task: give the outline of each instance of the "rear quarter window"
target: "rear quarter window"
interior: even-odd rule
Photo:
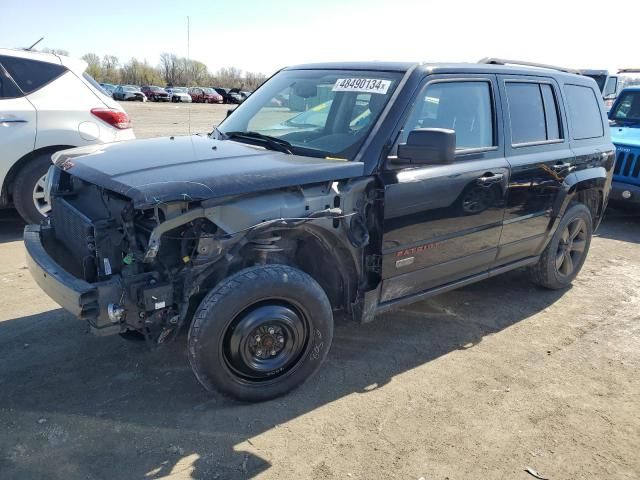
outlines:
[[[0,56],[0,62],[20,88],[25,94],[29,94],[37,90],[60,76],[66,72],[66,68],[61,65],[15,57],[8,57]]]
[[[21,97],[22,93],[17,87],[14,83],[7,75],[5,71],[0,66],[0,99],[8,99]]]
[[[598,97],[592,88],[585,86],[566,84],[565,91],[567,99],[569,114],[569,118],[572,126],[573,138],[579,140],[600,137],[604,135],[604,130]]]

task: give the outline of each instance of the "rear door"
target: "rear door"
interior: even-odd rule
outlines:
[[[524,76],[500,75],[499,80],[501,93],[504,103],[504,114],[506,154],[511,169],[504,223],[496,264],[503,264],[536,254],[544,243],[552,225],[551,219],[556,198],[561,195],[564,178],[574,169],[575,157],[570,147],[566,120],[563,110],[559,87],[553,78]]]
[[[496,77],[492,75],[466,75],[460,76],[435,75],[428,77],[428,82],[418,95],[407,116],[398,143],[403,143],[411,130],[418,128],[448,128],[456,131],[457,152],[455,162],[448,165],[394,166],[391,158],[382,174],[385,189],[384,224],[382,256],[382,289],[380,299],[382,303],[420,293],[488,270],[489,265],[495,260],[502,226],[506,188],[509,174],[502,137]]]
[[[1,186],[6,175],[13,164],[23,156],[33,151],[36,139],[37,123],[37,117],[35,108],[27,99],[0,63],[0,184]]]

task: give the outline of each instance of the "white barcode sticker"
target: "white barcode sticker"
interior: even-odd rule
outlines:
[[[331,91],[349,91],[365,93],[369,93],[386,94],[391,84],[391,80],[367,78],[342,78],[337,79]]]
[[[112,274],[112,270],[109,259],[105,257],[104,259],[103,257],[104,269],[105,275],[110,275]]]

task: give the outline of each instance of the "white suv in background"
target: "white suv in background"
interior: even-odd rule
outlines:
[[[50,207],[45,198],[44,188],[46,172],[51,163],[51,155],[57,151],[91,144],[111,142],[135,138],[129,118],[119,104],[109,97],[85,70],[87,65],[84,61],[72,59],[68,57],[23,50],[0,49],[0,207],[14,205],[27,223],[38,223],[49,213]]]

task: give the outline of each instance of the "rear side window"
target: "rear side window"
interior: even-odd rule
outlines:
[[[420,95],[406,123],[400,138],[400,143],[405,142],[411,130],[419,128],[442,128],[454,130],[456,134],[456,149],[486,148],[494,146],[493,117],[491,87],[487,81],[468,81],[456,82],[451,82],[431,83]]]
[[[42,87],[63,74],[67,70],[63,66],[50,63],[15,57],[0,57],[0,62],[25,94],[29,94]]]
[[[4,70],[0,66],[0,99],[6,99],[17,98],[22,96],[22,94],[11,79],[7,75]]]
[[[547,140],[555,140],[561,138],[560,129],[560,122],[557,104],[551,85],[547,84],[541,84],[540,87],[544,105],[547,128]]]
[[[567,99],[570,119],[572,124],[573,136],[576,140],[600,137],[604,135],[604,129],[597,97],[595,93],[591,88],[583,86],[567,84],[565,88]]]
[[[547,84],[508,82],[506,85],[512,141],[513,145],[551,141],[561,139],[560,123],[557,104],[551,85]]]

